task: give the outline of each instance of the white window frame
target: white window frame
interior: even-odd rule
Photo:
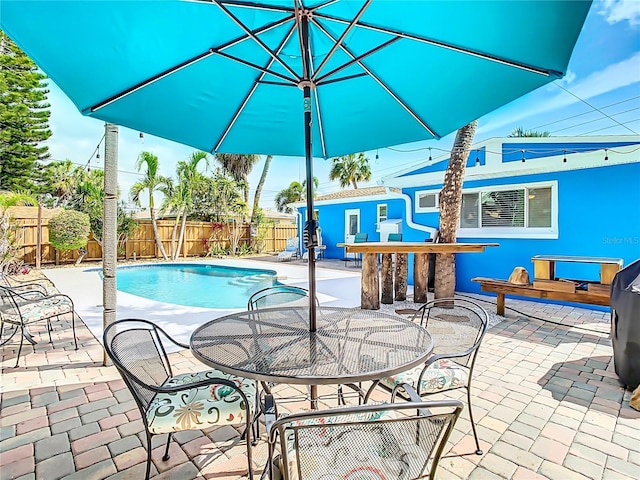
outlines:
[[[423,190],[419,191],[416,191],[414,195],[414,207],[416,213],[424,213],[437,212],[440,210],[439,205],[439,190]],[[419,204],[420,197],[424,195],[435,195],[435,207],[420,207]]]
[[[541,182],[525,183],[479,187],[475,188],[463,189],[463,194],[480,193],[480,192],[514,190],[524,189],[551,188],[551,227],[488,227],[470,228],[458,227],[457,238],[516,238],[539,239],[557,239],[559,234],[558,227],[558,181]],[[528,217],[528,201],[525,201],[525,222]]]
[[[388,220],[388,204],[384,203],[385,204],[377,204],[377,212],[376,219],[377,217],[376,228],[376,232],[380,232],[380,225],[382,221]],[[382,220],[381,213],[381,207],[385,207],[387,212],[385,217]]]

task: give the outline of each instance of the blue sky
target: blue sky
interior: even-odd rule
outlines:
[[[539,89],[479,119],[476,142],[495,137],[507,136],[515,127],[548,131],[555,136],[616,135],[640,134],[640,0],[595,0],[570,61],[568,73],[564,78]],[[100,159],[95,158],[96,148],[104,132],[104,122],[82,116],[56,85],[50,82],[51,126],[53,135],[47,142],[53,160],[69,159],[75,163],[100,168],[104,157],[104,150],[100,145]],[[188,157],[195,149],[148,135],[141,141],[139,132],[119,127],[119,186],[124,198],[137,178],[134,165],[140,151],[150,151],[159,157],[161,174],[173,176],[176,163]],[[375,185],[379,178],[425,161],[431,153],[434,158],[448,152],[456,133],[437,141],[423,142],[366,152],[371,161],[373,176],[371,183],[359,186]],[[274,157],[260,202],[263,208],[274,209],[273,200],[278,191],[288,186],[291,181],[304,179],[304,158]],[[315,159],[314,174],[320,181],[319,193],[324,194],[339,190],[339,184],[328,180],[330,161]],[[259,161],[249,178],[252,196],[262,171],[263,161]]]

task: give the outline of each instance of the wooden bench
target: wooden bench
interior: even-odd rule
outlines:
[[[522,285],[514,284],[505,280],[477,277],[472,279],[473,282],[479,282],[481,286],[481,291],[495,293],[497,294],[497,307],[496,314],[504,316],[505,309],[505,295],[510,295],[571,302],[597,305],[610,306],[610,292],[578,290],[574,292],[568,292],[549,290],[545,290],[534,288],[533,284]]]

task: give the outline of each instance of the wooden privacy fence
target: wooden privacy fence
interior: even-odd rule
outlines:
[[[37,207],[22,207],[18,209],[8,209],[16,228],[16,239],[19,247],[18,256],[25,264],[35,265],[36,261],[38,228]],[[138,226],[119,248],[119,258],[129,260],[163,258],[155,243],[151,220],[138,220]],[[205,256],[205,252],[213,244],[209,240],[214,230],[211,222],[187,221],[180,257]],[[297,235],[296,224],[274,224],[260,227],[260,235],[254,238],[261,239],[261,252],[277,252],[285,249],[287,239]],[[79,255],[78,251],[57,252],[49,242],[48,222],[60,209],[54,211],[43,208],[41,222],[41,263],[46,264],[56,263],[56,253],[58,253],[58,263],[74,263]],[[167,254],[171,255],[171,242],[174,224],[174,220],[157,220],[158,233]],[[99,243],[91,237],[87,245],[86,261],[102,260],[102,249]],[[217,241],[212,242],[222,249],[228,250],[231,245],[229,227],[225,224],[220,232],[216,232]],[[250,243],[250,226],[245,224],[241,227],[241,233],[238,246]],[[176,235],[176,248],[177,240],[178,231]]]

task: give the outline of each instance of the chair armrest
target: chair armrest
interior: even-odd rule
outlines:
[[[26,294],[16,294],[21,297],[24,301],[24,303],[20,303],[19,307],[20,306],[27,304],[39,303],[46,300],[50,300],[56,303],[66,299],[70,303],[73,309],[73,303],[72,299],[68,296],[64,294],[57,294],[41,297],[36,299],[32,299],[26,298]]]
[[[36,294],[40,295],[42,297],[47,297],[48,293],[43,285],[35,283],[31,284],[16,285],[9,287],[13,292],[17,293],[22,296]]]
[[[431,365],[437,361],[443,359],[464,357],[469,355],[474,352],[474,347],[463,352],[447,353],[433,355],[429,357],[425,363],[425,369]]]

